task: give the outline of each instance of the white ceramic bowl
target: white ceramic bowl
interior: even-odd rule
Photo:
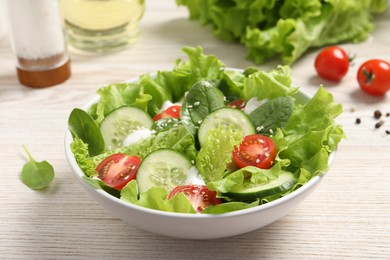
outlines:
[[[281,198],[263,205],[238,211],[215,215],[174,213],[150,209],[138,206],[121,200],[109,194],[102,190],[96,190],[84,181],[82,177],[84,174],[78,165],[72,152],[70,146],[72,139],[71,133],[67,131],[65,139],[65,150],[68,161],[73,173],[87,192],[94,199],[113,216],[121,219],[126,222],[143,230],[167,236],[190,239],[211,239],[227,237],[241,234],[255,230],[274,222],[287,214],[308,196],[312,193],[322,180],[323,175],[317,176],[313,178],[303,186],[291,193]],[[304,102],[310,98],[309,95],[300,90],[296,97],[298,101]],[[98,101],[98,96],[82,108],[86,109],[92,104]],[[334,157],[335,153],[332,153],[330,163]]]

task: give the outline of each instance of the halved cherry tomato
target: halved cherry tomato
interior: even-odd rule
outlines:
[[[176,187],[172,190],[168,196],[168,199],[172,198],[175,195],[180,192],[183,192],[186,197],[188,198],[196,212],[199,213],[211,205],[216,205],[222,203],[222,200],[216,197],[217,193],[215,191],[211,191],[204,185],[182,185]]]
[[[349,69],[350,59],[347,54],[342,48],[336,46],[333,46],[322,49],[317,56],[315,62],[315,68],[319,76],[325,79],[333,81],[338,81],[345,76]]]
[[[166,118],[180,118],[180,114],[181,106],[179,105],[172,105],[162,112],[154,116],[153,119],[154,121],[158,121],[159,119]]]
[[[235,147],[233,153],[233,160],[236,165],[240,168],[248,166],[254,166],[259,168],[266,169],[270,168],[275,158],[276,154],[276,149],[273,141],[269,137],[258,134],[254,134],[243,137],[245,138],[240,145]]]
[[[373,59],[365,62],[361,65],[358,71],[357,75],[357,79],[360,86],[362,90],[371,95],[379,96],[383,96],[386,92],[390,90],[390,63],[382,60],[377,59]]]
[[[110,186],[120,191],[127,183],[136,178],[136,174],[138,170],[141,160],[138,156],[126,156],[128,155],[118,153],[111,155],[105,159],[95,168],[98,173],[98,177],[104,182]]]
[[[236,108],[240,110],[243,110],[245,108],[246,102],[246,101],[242,99],[238,99],[238,100],[232,102],[226,105],[229,107]]]

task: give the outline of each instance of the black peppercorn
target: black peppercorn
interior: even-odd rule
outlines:
[[[374,113],[374,117],[375,119],[379,119],[382,115],[382,114],[379,110],[375,110]]]
[[[375,124],[375,128],[380,128],[384,123],[384,121],[380,120],[382,121],[380,121]]]

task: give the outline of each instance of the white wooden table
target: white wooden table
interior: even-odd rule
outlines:
[[[390,130],[390,118],[385,118],[386,124],[378,130],[374,128],[373,112],[377,109],[390,113],[390,94],[383,98],[370,97],[360,91],[355,79],[358,64],[369,58],[381,58],[390,61],[390,12],[377,18],[377,28],[366,42],[354,45],[346,43],[343,47],[357,54],[356,63],[339,85],[324,84],[334,95],[336,101],[343,104],[345,111],[339,119],[349,137],[340,144],[336,160],[319,188],[305,201],[287,216],[264,228],[241,236],[209,241],[193,241],[168,238],[145,232],[112,217],[88,196],[73,176],[65,158],[63,142],[70,110],[89,101],[99,87],[157,70],[170,69],[177,58],[184,58],[181,48],[186,45],[203,47],[206,53],[216,54],[227,66],[241,68],[255,65],[244,58],[246,50],[240,45],[219,41],[211,34],[209,29],[200,27],[197,21],[189,21],[187,10],[176,6],[173,0],[167,1],[149,0],[142,24],[142,35],[140,41],[133,48],[110,55],[90,57],[72,55],[72,77],[62,85],[44,89],[31,89],[18,84],[15,73],[15,58],[7,40],[0,42],[0,199],[0,259],[116,259],[120,258],[135,259],[362,259],[372,258],[390,259],[390,135],[385,134],[386,129]],[[22,184],[18,176],[27,158],[22,148],[24,143],[37,161],[47,160],[54,166],[56,173],[54,181],[49,188],[43,191],[33,191]],[[314,93],[322,81],[315,75],[313,63],[317,50],[313,50],[305,55],[291,67],[294,82],[310,93]],[[275,61],[257,67],[268,69],[275,66]],[[363,119],[360,125],[354,124],[357,117]]]

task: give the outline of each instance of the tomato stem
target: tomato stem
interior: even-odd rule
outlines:
[[[354,61],[356,57],[356,54],[354,54],[352,55],[348,53],[348,60],[350,64],[350,66],[353,66],[354,65]]]
[[[367,84],[371,84],[374,80],[375,78],[375,74],[373,73],[371,67],[369,71],[365,68],[362,71],[362,73],[365,77],[365,81]]]

